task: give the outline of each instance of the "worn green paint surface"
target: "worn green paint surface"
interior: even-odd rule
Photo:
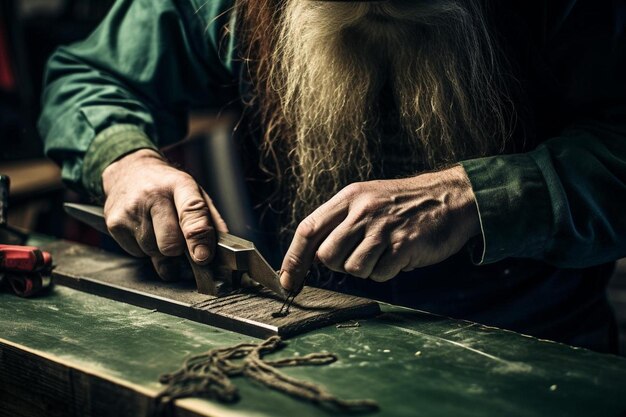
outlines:
[[[383,306],[384,315],[360,323],[361,327],[339,329],[333,326],[293,338],[281,355],[301,355],[315,351],[326,350],[339,354],[340,360],[329,366],[286,369],[288,374],[323,384],[332,392],[346,398],[371,398],[380,402],[382,416],[584,416],[622,416],[626,410],[626,359],[534,339],[509,332],[390,306]],[[185,357],[218,346],[224,346],[252,340],[248,337],[57,286],[50,296],[28,300],[0,292],[0,337],[78,364],[91,366],[106,374],[155,390],[159,389],[158,374],[176,369]],[[238,378],[242,399],[238,404],[219,406],[249,416],[285,415],[298,417],[336,415],[299,401]]]

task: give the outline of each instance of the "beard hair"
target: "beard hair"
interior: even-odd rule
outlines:
[[[503,152],[513,128],[514,112],[503,74],[504,62],[497,52],[478,0],[355,2],[329,2],[298,0],[284,0],[273,18],[276,23],[269,58],[259,65],[257,73],[257,92],[268,104],[261,113],[265,128],[264,151],[275,159],[279,179],[283,176],[275,149],[278,142],[288,157],[289,166],[284,174],[289,180],[291,207],[286,229],[292,231],[300,220],[348,184],[372,179],[404,177],[449,165],[463,159]]]

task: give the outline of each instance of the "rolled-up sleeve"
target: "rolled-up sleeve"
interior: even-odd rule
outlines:
[[[230,1],[200,2],[189,0],[118,0],[105,19],[90,37],[76,44],[59,48],[49,60],[45,77],[42,114],[39,121],[39,129],[44,140],[46,154],[61,165],[63,178],[73,188],[87,192],[97,198],[102,197],[101,173],[111,162],[132,151],[144,148],[156,148],[182,139],[186,133],[189,106],[221,107],[232,100],[234,82],[230,65],[233,51],[226,28],[231,20]]]

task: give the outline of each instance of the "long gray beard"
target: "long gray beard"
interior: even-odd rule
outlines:
[[[285,7],[270,77],[272,85],[279,95],[284,118],[295,134],[290,138],[293,176],[296,180],[293,198],[292,223],[296,224],[305,216],[349,183],[371,179],[409,176],[468,158],[500,152],[510,135],[512,110],[500,74],[500,65],[480,7],[472,0],[367,2],[363,3],[287,0]]]

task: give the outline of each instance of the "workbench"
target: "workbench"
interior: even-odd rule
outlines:
[[[626,411],[626,359],[575,348],[469,322],[454,320],[400,307],[382,305],[383,315],[359,322],[359,327],[338,328],[333,325],[288,339],[288,347],[274,357],[299,355],[324,350],[338,354],[340,360],[328,366],[290,368],[283,370],[290,375],[325,385],[333,393],[345,398],[372,398],[380,403],[381,411],[370,415],[398,416],[623,416]],[[0,293],[0,416],[141,416],[146,414],[151,400],[162,388],[158,381],[159,374],[177,369],[185,358],[217,346],[227,346],[255,339],[221,329],[58,286],[50,295],[33,299],[22,299],[7,293]],[[202,399],[184,399],[176,401],[176,414],[183,416],[324,416],[338,414],[291,398],[239,377],[233,381],[240,387],[241,401],[236,404],[223,404]]]

